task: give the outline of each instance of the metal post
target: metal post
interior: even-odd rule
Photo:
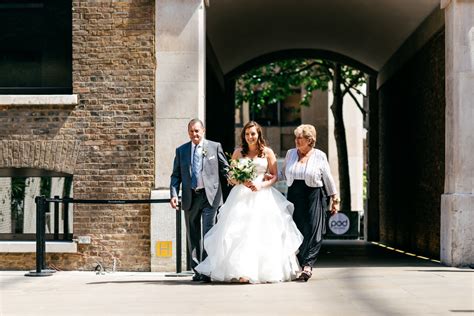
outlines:
[[[40,231],[38,232],[40,236],[41,240],[41,250],[42,266],[42,270],[46,269],[46,253],[45,248],[46,250],[45,231],[45,226],[46,212],[49,211],[49,203],[47,203],[44,196],[43,196],[41,200],[42,206],[42,213],[41,211],[39,215],[40,217]]]
[[[60,202],[56,201],[54,203],[54,235],[53,239],[56,240],[60,239],[59,238],[59,203]],[[60,197],[58,196],[54,196],[55,199],[59,199]]]
[[[182,271],[182,246],[181,229],[182,223],[181,216],[181,206],[179,202],[176,208],[176,273],[181,273]]]
[[[63,239],[65,240],[69,240],[69,202],[70,198],[68,197],[64,197],[63,201],[63,228],[64,226],[63,233]]]
[[[31,271],[24,276],[49,276],[53,273],[42,271],[44,266],[45,258],[44,260],[45,242],[45,219],[45,210],[46,202],[44,196],[40,196],[35,198],[36,208],[36,271]]]
[[[36,206],[36,271],[37,273],[41,273],[43,268],[44,255],[43,248],[42,224],[42,215],[44,212],[44,208],[43,210],[44,204],[44,198],[45,197],[41,196],[37,199]]]
[[[181,230],[182,224],[182,218],[181,201],[179,201],[177,206],[176,209],[176,244],[176,273],[172,274],[167,274],[164,276],[171,277],[187,277],[191,275],[186,271],[184,273],[182,270],[182,228]]]
[[[49,203],[43,195],[42,201],[43,205],[42,208],[43,212],[41,212],[40,221],[41,219],[41,226],[40,224],[41,230],[41,234],[42,266],[42,272],[53,273],[57,272],[55,271],[57,270],[48,269],[46,263],[46,212],[50,212],[49,208],[50,204]]]

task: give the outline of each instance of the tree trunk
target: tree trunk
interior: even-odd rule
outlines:
[[[334,133],[336,144],[338,159],[339,182],[339,186],[341,202],[341,210],[351,210],[351,196],[350,181],[348,157],[345,129],[343,118],[343,95],[341,89],[341,64],[336,63],[334,68],[333,89],[333,103],[330,107],[334,118]]]

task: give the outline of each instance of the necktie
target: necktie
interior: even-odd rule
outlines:
[[[192,163],[192,170],[191,185],[192,189],[196,189],[198,185],[198,180],[201,168],[201,161],[198,150],[199,145],[196,145],[194,149]]]

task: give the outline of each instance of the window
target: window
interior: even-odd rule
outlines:
[[[72,197],[72,176],[34,176],[30,177],[22,176],[14,176],[12,177],[0,177],[0,240],[35,240],[36,226],[36,212],[35,197],[41,195],[48,197],[52,197],[57,196],[62,197],[67,196]],[[46,239],[52,240],[56,225],[57,225],[60,234],[64,233],[64,225],[67,225],[70,234],[72,231],[72,205],[69,205],[68,215],[64,214],[64,210],[60,204],[59,211],[57,216],[58,220],[56,224],[53,204],[49,202],[50,208],[46,215]],[[62,235],[58,239],[64,239]]]
[[[280,125],[285,126],[296,126],[301,124],[301,107],[300,103],[301,99],[301,93],[295,93],[284,100],[280,109]]]
[[[0,90],[0,94],[72,94],[72,12],[71,1],[63,0],[14,0],[0,2],[0,44]]]
[[[284,100],[280,102],[260,107],[256,106],[249,109],[250,120],[254,120],[262,126],[296,126],[301,124],[301,107],[300,102],[301,96],[299,92],[288,97]]]
[[[279,122],[280,102],[279,103],[269,104],[265,106],[261,107],[256,107],[249,109],[253,120],[260,124],[262,126],[278,126]]]

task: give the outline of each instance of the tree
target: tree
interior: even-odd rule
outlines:
[[[350,95],[365,118],[366,112],[354,94],[362,94],[360,89],[365,80],[365,74],[359,70],[333,61],[313,59],[292,59],[275,62],[252,70],[242,75],[236,82],[236,106],[240,107],[244,102],[248,102],[251,110],[256,111],[264,107],[282,100],[294,93],[295,89],[303,88],[304,92],[300,103],[305,106],[309,106],[312,94],[316,90],[328,90],[330,81],[332,84],[333,103],[330,107],[334,118],[335,127],[334,133],[338,155],[338,165],[341,202],[341,209],[351,210],[351,194],[347,145],[343,115],[343,101],[346,94]]]

